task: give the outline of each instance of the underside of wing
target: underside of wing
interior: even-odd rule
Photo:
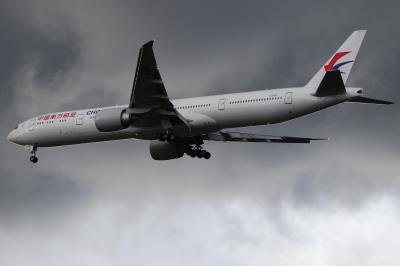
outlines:
[[[129,107],[132,109],[136,109],[140,112],[145,112],[146,110],[158,107],[166,107],[171,105],[157,66],[153,50],[152,48],[154,41],[149,41],[142,46],[139,53],[131,94]]]
[[[215,141],[225,141],[248,142],[258,142],[281,143],[309,143],[314,140],[328,140],[328,138],[313,138],[299,137],[277,136],[265,135],[248,133],[232,132],[227,132],[222,131],[208,134],[203,137],[204,140]]]
[[[132,89],[128,112],[135,117],[136,123],[148,123],[148,122],[161,124],[166,129],[167,129],[177,124],[183,124],[190,132],[190,128],[188,123],[175,109],[168,96],[157,65],[153,50],[153,45],[154,41],[149,41],[142,46],[139,53]]]

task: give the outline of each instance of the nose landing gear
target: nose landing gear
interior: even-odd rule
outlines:
[[[29,151],[31,155],[30,157],[30,161],[33,163],[37,163],[38,162],[38,158],[36,156],[37,146],[28,146]]]
[[[38,162],[38,158],[35,156],[30,156],[30,161],[33,163],[37,163]]]

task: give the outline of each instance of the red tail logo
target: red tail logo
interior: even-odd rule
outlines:
[[[346,55],[350,53],[352,51],[348,51],[344,52],[339,52],[334,55],[328,64],[324,66],[325,70],[328,71],[336,70],[340,68],[342,66],[348,63],[353,62],[354,61],[347,61],[337,64],[336,63],[339,59]]]

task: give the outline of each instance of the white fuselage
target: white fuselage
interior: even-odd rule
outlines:
[[[263,125],[283,122],[303,116],[342,102],[359,95],[358,88],[347,88],[347,93],[326,97],[316,97],[312,95],[316,88],[301,87],[297,88],[289,88],[257,91],[190,98],[171,100],[176,110],[182,115],[192,128],[191,135],[214,132],[222,129],[229,128]],[[98,111],[107,108],[116,108],[112,106],[46,114],[35,117],[20,124],[9,134],[8,139],[20,145],[33,145],[37,147],[46,147],[131,138],[151,140],[156,138],[157,133],[161,131],[161,127],[138,127],[133,125],[126,129],[113,132],[100,132],[95,125],[95,116]]]

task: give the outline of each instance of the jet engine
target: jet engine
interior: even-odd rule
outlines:
[[[153,159],[156,160],[167,160],[174,159],[182,157],[185,151],[185,149],[184,145],[179,143],[173,142],[167,142],[155,140],[150,143],[150,153]]]
[[[120,107],[116,108],[105,109],[98,111],[95,117],[95,125],[98,130],[102,132],[111,132],[121,130],[126,128],[129,127],[131,120],[131,116],[126,110],[126,108],[125,108]]]

